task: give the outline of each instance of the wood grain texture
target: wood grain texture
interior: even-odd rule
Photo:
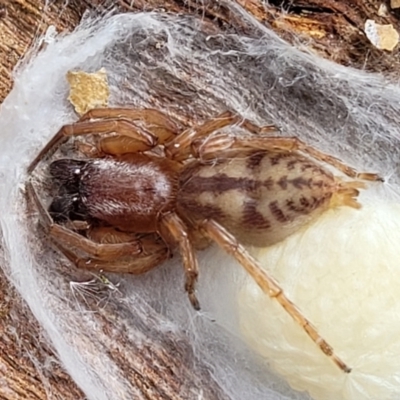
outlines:
[[[391,11],[387,0],[389,12],[381,18],[377,11],[383,0],[270,0],[268,4],[258,0],[236,0],[262,23],[271,27],[284,39],[295,44],[300,43],[330,60],[346,65],[370,71],[382,72],[397,78],[400,70],[398,47],[391,53],[375,49],[364,34],[364,23],[367,18],[383,24],[391,23],[399,31],[399,10]],[[2,102],[12,88],[12,71],[36,38],[53,24],[59,32],[70,31],[76,26],[85,11],[110,7],[114,3],[120,11],[159,10],[197,14],[218,29],[229,29],[233,18],[226,7],[214,1],[137,0],[133,3],[128,0],[111,1],[93,0],[47,1],[43,0],[0,0],[0,102]],[[43,345],[42,332],[32,315],[7,281],[4,275],[0,272],[0,370],[4,372],[0,389],[0,399],[83,399],[84,396],[64,371],[52,349]],[[156,350],[150,346],[140,350],[136,359],[115,350],[112,355],[116,363],[127,370],[131,380],[139,388],[142,399],[186,399],[188,384],[205,388],[204,399],[224,399],[223,395],[206,370],[200,366],[196,371],[184,362],[191,350],[189,344],[181,341],[177,344],[173,338],[160,338],[161,347]],[[106,336],[112,310],[104,310],[102,334]],[[162,374],[155,368],[156,364],[164,366],[171,374]],[[140,373],[130,367],[133,363],[143,366]],[[175,359],[167,356],[172,350],[176,353]],[[122,333],[121,342],[128,339]],[[235,26],[240,26],[241,21],[235,21]],[[149,359],[158,361],[150,364]],[[139,323],[136,329],[142,329]]]

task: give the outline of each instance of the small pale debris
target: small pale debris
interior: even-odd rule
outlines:
[[[389,12],[387,5],[384,3],[382,3],[379,7],[378,12],[378,16],[379,16],[383,17],[388,16]]]
[[[50,25],[47,29],[43,38],[44,39],[42,39],[44,43],[51,44],[55,41],[55,39],[58,34],[56,27],[54,25]]]
[[[399,35],[397,31],[393,27],[391,24],[385,25],[381,25],[372,20],[367,20],[365,24],[365,31],[366,35],[373,45],[379,49],[391,51],[395,48],[398,43],[399,39]]]
[[[67,77],[70,87],[70,94],[68,99],[74,107],[76,112],[80,115],[82,115],[91,109],[101,107],[105,107],[108,105],[109,93],[109,88],[106,70],[103,68],[94,73],[88,73],[81,71],[71,72],[73,71],[68,72]]]
[[[400,6],[400,0],[391,0],[390,5],[391,8],[394,9],[399,8]]]

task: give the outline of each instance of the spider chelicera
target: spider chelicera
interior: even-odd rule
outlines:
[[[330,207],[342,206],[361,207],[356,199],[363,184],[359,180],[381,180],[376,174],[359,173],[336,158],[323,153],[295,138],[270,136],[276,129],[272,126],[260,127],[238,116],[227,112],[198,126],[181,131],[178,124],[160,111],[149,109],[106,108],[91,110],[76,123],[64,126],[42,150],[27,169],[30,176],[40,161],[46,158],[71,137],[90,135],[97,139],[95,143],[80,142],[77,158],[60,158],[50,163],[49,170],[56,192],[47,211],[29,178],[26,189],[37,207],[43,227],[61,252],[78,267],[93,270],[140,274],[152,269],[167,259],[175,248],[179,248],[186,277],[185,289],[194,308],[200,309],[195,293],[198,267],[195,251],[215,242],[239,262],[268,296],[275,298],[321,349],[328,356],[346,373],[351,370],[334,352],[330,345],[321,337],[316,329],[286,296],[279,284],[264,270],[242,245],[268,246],[282,240],[313,220]],[[238,124],[247,131],[246,135],[236,136],[220,129]],[[348,181],[334,176],[323,164],[328,164],[354,180]]]

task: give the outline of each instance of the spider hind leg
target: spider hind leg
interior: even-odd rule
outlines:
[[[322,351],[325,354],[342,370],[347,374],[352,371],[334,352],[333,348],[320,335],[317,330],[311,323],[294,304],[294,303],[287,298],[283,290],[277,282],[263,270],[259,264],[234,237],[224,228],[216,222],[212,220],[205,220],[202,225],[205,234],[218,244],[224,250],[235,258],[243,267],[255,281],[265,294],[272,298],[275,298],[290,316],[295,320]]]

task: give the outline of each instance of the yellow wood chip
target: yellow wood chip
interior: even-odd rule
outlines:
[[[391,51],[395,48],[399,41],[399,34],[394,28],[391,24],[385,25],[378,24],[372,20],[367,20],[365,24],[365,31],[366,35],[373,45],[379,49]]]
[[[390,5],[392,9],[399,8],[400,6],[400,0],[391,0]]]
[[[108,105],[109,89],[106,70],[103,68],[94,73],[87,73],[82,71],[68,72],[67,77],[70,87],[70,94],[68,99],[74,107],[76,112],[80,115],[82,115],[92,108],[105,107]]]

